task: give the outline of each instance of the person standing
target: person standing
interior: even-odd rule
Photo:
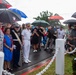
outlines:
[[[37,31],[37,28],[34,28],[32,34],[32,40],[33,50],[34,48],[33,52],[37,52],[39,40],[39,35]]]
[[[13,40],[14,47],[13,54],[13,68],[17,68],[21,66],[19,64],[20,56],[21,44],[21,35],[20,26],[17,24],[15,24],[13,29],[12,29],[11,33]]]
[[[65,33],[62,26],[58,29],[57,30],[57,38],[63,39],[65,35]]]
[[[68,39],[68,38],[71,33],[72,29],[72,25],[70,24],[68,24],[68,29],[66,31],[66,39]]]
[[[10,34],[10,28],[5,28],[4,43],[3,49],[4,55],[4,69],[8,71],[12,71],[11,66],[10,68],[10,63],[12,59],[13,53],[13,43],[12,36]]]
[[[30,47],[30,42],[31,36],[30,23],[26,23],[26,30],[25,28],[22,32],[22,37],[23,49],[24,47],[23,52],[24,54],[23,55],[25,64],[26,63],[32,62],[29,60]]]

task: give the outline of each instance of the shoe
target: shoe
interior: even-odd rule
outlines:
[[[35,52],[37,52],[37,50],[32,51]]]
[[[44,51],[47,51],[47,49],[44,49]]]
[[[23,61],[27,64],[28,64],[28,61]]]
[[[17,63],[17,67],[20,67],[19,63],[18,65]]]
[[[46,48],[49,49],[49,47]]]
[[[13,65],[13,68],[18,68],[18,66],[17,65]]]
[[[28,58],[28,62],[30,63],[31,62]]]
[[[12,72],[13,70],[14,69],[8,68],[7,67],[8,72]]]

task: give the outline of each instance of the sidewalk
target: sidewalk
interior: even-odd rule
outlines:
[[[52,57],[53,55],[53,53],[48,52],[44,51],[43,47],[42,50],[38,52],[34,53],[32,49],[31,50],[30,55],[30,59],[32,62],[27,64],[23,63],[22,65],[23,66],[17,69],[14,69],[13,73],[16,75],[21,75],[25,72],[30,71],[28,70],[32,69],[37,66],[41,64],[43,61],[48,59]]]

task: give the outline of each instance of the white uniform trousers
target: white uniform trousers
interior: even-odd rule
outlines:
[[[30,40],[24,40],[24,49],[23,53],[24,61],[27,61],[29,59],[30,47]]]

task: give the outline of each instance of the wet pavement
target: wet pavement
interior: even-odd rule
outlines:
[[[23,63],[21,67],[14,69],[13,73],[16,75],[20,75],[25,72],[26,72],[32,68],[37,66],[42,63],[46,60],[50,58],[55,54],[52,52],[46,51],[48,52],[44,51],[44,48],[41,49],[41,51],[35,52],[34,53],[32,48],[31,47],[30,58],[29,58],[31,61],[31,63],[25,64],[27,63]]]

